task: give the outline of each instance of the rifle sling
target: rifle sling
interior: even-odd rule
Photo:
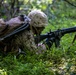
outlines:
[[[28,29],[29,25],[29,23],[25,24],[24,24],[20,27],[15,30],[9,34],[8,34],[5,36],[1,38],[0,37],[0,41],[6,40],[5,39],[10,37],[16,34],[17,34],[22,31],[26,29]]]

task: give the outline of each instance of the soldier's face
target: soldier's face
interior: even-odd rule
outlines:
[[[39,35],[40,35],[43,30],[45,27],[35,27],[33,30],[34,34]]]

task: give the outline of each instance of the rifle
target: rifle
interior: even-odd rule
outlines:
[[[35,43],[37,44],[45,39],[45,42],[49,48],[54,44],[52,43],[55,43],[55,47],[59,47],[61,38],[66,34],[76,32],[76,27],[70,27],[72,28],[59,29],[55,31],[52,32],[51,30],[49,33],[41,35],[35,36]]]

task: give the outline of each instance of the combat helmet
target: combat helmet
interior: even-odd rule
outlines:
[[[48,21],[47,15],[43,12],[41,10],[37,10],[35,9],[31,11],[28,15],[28,16],[31,20],[30,25],[36,27],[45,27],[47,25]]]

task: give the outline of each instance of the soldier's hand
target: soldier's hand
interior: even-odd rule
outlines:
[[[46,47],[45,44],[41,43],[39,43],[38,46],[38,50],[37,54],[40,54],[45,52],[46,51]]]

